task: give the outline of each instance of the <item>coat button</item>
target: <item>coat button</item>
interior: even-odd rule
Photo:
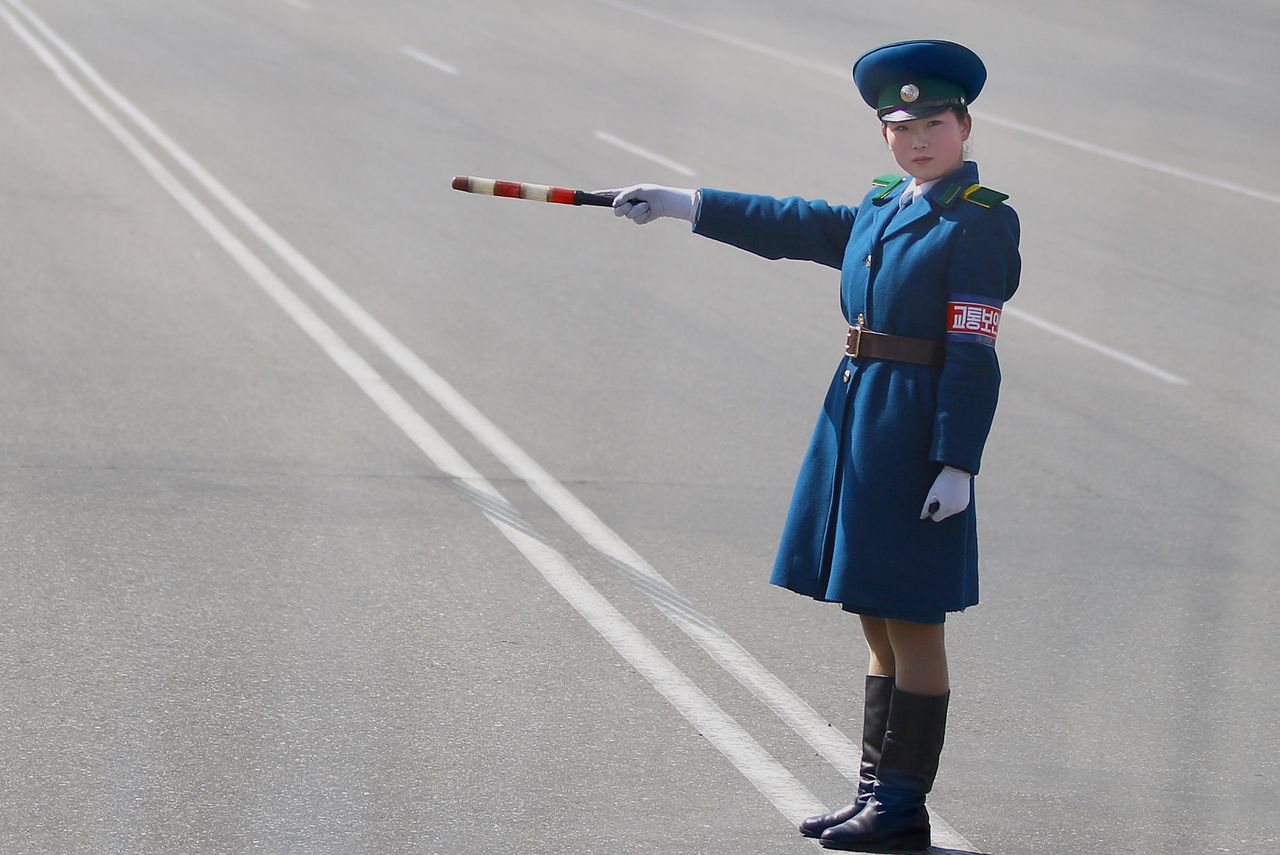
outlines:
[[[851,379],[851,369],[846,369],[843,374],[843,382],[849,383]]]
[[[872,255],[868,254],[864,261],[864,265],[866,268],[870,268],[872,263]]]

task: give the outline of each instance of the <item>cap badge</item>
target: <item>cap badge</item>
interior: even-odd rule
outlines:
[[[919,98],[920,92],[918,87],[913,84],[906,84],[900,88],[900,95],[904,103],[913,103]]]

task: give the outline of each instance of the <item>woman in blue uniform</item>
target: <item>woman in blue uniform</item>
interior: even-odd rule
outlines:
[[[875,852],[911,852],[931,845],[925,798],[937,772],[950,693],[944,637],[945,615],[978,603],[976,518],[972,487],[995,410],[1000,376],[995,347],[1002,304],[1016,292],[1020,269],[1018,220],[1003,194],[980,186],[976,164],[964,160],[963,147],[973,125],[967,109],[985,84],[986,68],[973,51],[948,41],[916,40],[877,47],[857,60],[853,74],[858,91],[879,116],[883,139],[903,172],[877,178],[856,208],[821,201],[644,185],[626,188],[615,198],[615,213],[642,224],[666,215],[691,221],[694,232],[772,259],[808,259],[841,270],[841,306],[851,329],[802,465],[772,575],[772,583],[859,614],[870,655],[865,695],[861,774],[857,797],[850,805],[802,822],[800,830],[830,848]]]

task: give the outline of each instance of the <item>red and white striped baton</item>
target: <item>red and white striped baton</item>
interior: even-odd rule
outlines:
[[[537,184],[473,177],[459,176],[454,178],[452,182],[453,189],[465,192],[563,204],[612,207],[616,192],[597,193]]]

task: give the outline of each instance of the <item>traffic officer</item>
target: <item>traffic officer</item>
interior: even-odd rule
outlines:
[[[854,84],[879,119],[881,135],[902,173],[877,177],[857,207],[715,190],[636,185],[618,192],[614,213],[642,224],[663,216],[689,220],[695,232],[770,259],[806,259],[841,270],[841,307],[851,329],[803,460],[772,574],[772,583],[859,615],[871,655],[865,687],[861,774],[856,800],[841,809],[804,820],[800,830],[830,848],[878,852],[918,851],[931,845],[925,798],[937,773],[950,694],[943,628],[946,615],[978,603],[977,535],[973,483],[995,410],[1000,377],[995,348],[1002,307],[1020,282],[1019,223],[1006,195],[979,185],[977,165],[963,158],[972,123],[968,110],[987,78],[983,62],[972,50],[948,41],[916,40],[883,45],[864,54],[853,67]]]

